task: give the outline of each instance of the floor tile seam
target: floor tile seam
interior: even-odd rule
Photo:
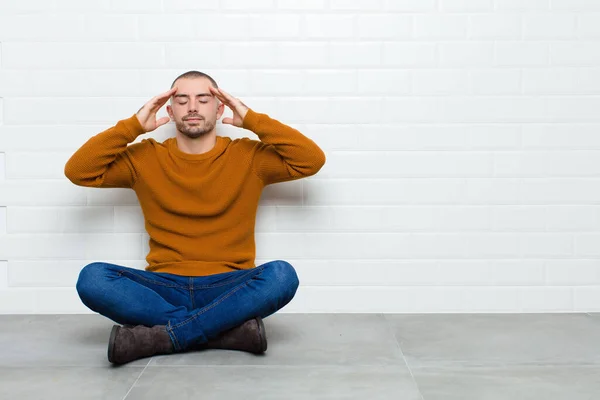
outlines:
[[[391,335],[401,355],[408,370],[412,380],[420,396],[421,400],[424,400],[424,397],[422,393],[410,366],[402,350],[399,340],[397,339],[390,322],[385,314],[381,314],[387,329],[387,330]]]
[[[577,367],[584,368],[600,368],[600,363],[583,362],[575,363],[571,362],[567,363],[465,363],[457,362],[455,363],[429,363],[425,364],[421,363],[413,363],[411,368],[416,370],[421,369],[500,369],[518,369],[553,368],[573,368]]]
[[[150,364],[150,363],[152,359],[150,359],[137,378],[133,383],[125,395],[122,400],[125,400],[129,395],[133,389],[144,373]]]
[[[268,369],[273,368],[282,369],[287,368],[292,369],[315,368],[331,369],[332,368],[343,368],[347,369],[356,368],[375,368],[398,369],[402,369],[406,364],[397,364],[302,364],[298,365],[280,364],[259,365],[253,364],[241,364],[221,365],[223,364],[216,365],[212,364],[198,365],[189,364],[179,365],[168,364],[164,365],[156,365],[158,364],[149,365],[148,368],[203,368],[255,368],[259,369],[261,368]]]
[[[30,365],[30,364],[25,365],[21,365],[13,363],[9,365],[0,365],[0,369],[7,368],[18,368],[22,369],[33,368],[76,368],[105,369],[115,368],[132,369],[137,369],[144,368],[148,365],[123,365],[118,367],[110,365],[102,365],[92,364],[88,365],[76,364],[37,364]]]

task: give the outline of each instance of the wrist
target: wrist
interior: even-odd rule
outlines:
[[[125,122],[125,126],[128,131],[134,138],[142,134],[146,133],[146,131],[142,125],[137,114],[134,114],[134,115],[123,121]]]
[[[259,121],[260,117],[258,113],[254,112],[253,110],[249,108],[243,118],[242,125],[243,128],[248,130],[255,131],[259,125]]]

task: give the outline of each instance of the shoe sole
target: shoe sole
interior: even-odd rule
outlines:
[[[108,354],[108,358],[109,362],[114,363],[114,356],[113,358],[114,350],[114,345],[116,337],[116,336],[120,328],[120,326],[116,325],[114,325],[111,331],[110,337],[109,339]]]
[[[267,343],[266,332],[263,321],[260,317],[257,317],[256,319],[258,326],[259,334],[261,341],[261,346],[260,353],[264,353],[267,349]]]

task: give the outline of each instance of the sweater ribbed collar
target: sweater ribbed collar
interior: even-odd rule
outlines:
[[[216,142],[213,148],[207,152],[199,154],[193,154],[184,152],[178,148],[175,136],[168,139],[168,149],[170,153],[179,158],[184,159],[190,161],[199,161],[208,159],[217,156],[223,152],[227,144],[225,138],[220,136],[216,136]]]

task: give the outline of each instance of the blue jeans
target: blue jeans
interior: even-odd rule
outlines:
[[[103,262],[95,262],[87,265],[81,270],[76,287],[82,302],[90,309],[120,324],[153,326],[165,325],[174,345],[175,351],[183,351],[214,338],[224,331],[240,325],[244,322],[255,317],[265,318],[283,307],[292,300],[300,283],[293,267],[287,261],[275,260],[250,269],[197,277],[193,277],[145,271]]]

